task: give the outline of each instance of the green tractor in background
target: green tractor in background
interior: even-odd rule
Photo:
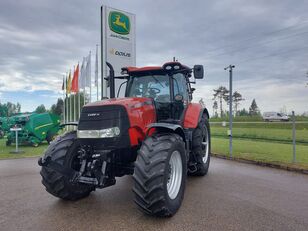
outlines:
[[[18,115],[11,117],[11,127],[17,127],[23,129],[18,132],[18,144],[29,144],[36,147],[42,142],[46,140],[49,143],[56,137],[61,127],[60,124],[60,117],[56,115],[48,113],[36,114],[38,113],[33,113],[29,114],[24,114]],[[15,132],[10,131],[7,136],[6,146],[8,146],[15,142]]]

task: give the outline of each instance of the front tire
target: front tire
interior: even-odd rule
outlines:
[[[85,184],[77,183],[72,183],[68,177],[52,169],[47,166],[42,166],[40,173],[42,177],[42,183],[45,187],[47,192],[48,192],[54,196],[66,200],[76,200],[89,196],[90,192],[94,190],[94,187]],[[45,153],[45,156],[50,156],[52,161],[54,161],[66,168],[72,168],[78,172],[78,152],[77,154],[78,145],[76,141],[76,131],[70,132],[58,137],[48,148]]]
[[[187,167],[185,151],[185,145],[181,137],[176,134],[155,134],[144,141],[139,151],[135,165],[135,170],[133,175],[134,183],[133,191],[135,195],[135,202],[145,213],[156,216],[165,217],[169,217],[175,214],[179,208],[183,200],[186,181]]]

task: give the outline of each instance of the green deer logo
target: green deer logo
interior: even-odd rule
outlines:
[[[125,22],[121,22],[120,20],[121,16],[119,15],[114,16],[116,17],[116,21],[112,23],[123,28],[127,31],[126,23]]]
[[[120,12],[113,11],[109,13],[109,28],[114,32],[120,34],[125,35],[130,33],[130,20],[128,16]]]

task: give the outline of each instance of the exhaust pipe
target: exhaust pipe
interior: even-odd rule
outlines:
[[[109,76],[108,81],[109,79],[110,94],[110,98],[115,98],[115,86],[114,73],[114,69],[112,65],[108,62],[106,62],[106,64],[109,68]]]

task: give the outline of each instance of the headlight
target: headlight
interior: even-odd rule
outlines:
[[[117,127],[111,127],[113,128],[109,128],[100,130],[77,130],[77,137],[80,138],[109,138],[119,136],[120,132],[120,129]]]

